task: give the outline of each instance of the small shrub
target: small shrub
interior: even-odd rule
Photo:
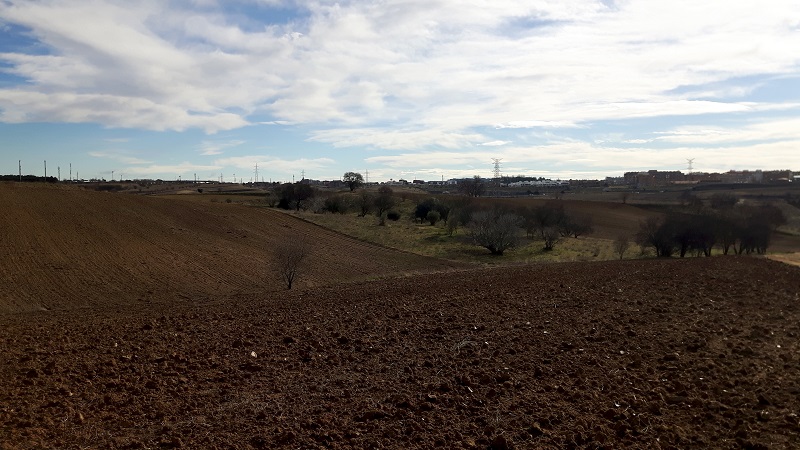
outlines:
[[[346,212],[346,205],[343,197],[338,195],[334,196],[331,196],[324,199],[324,210],[331,213],[338,213],[342,214]]]
[[[428,212],[426,216],[426,220],[433,226],[434,225],[440,220],[441,216],[439,212],[433,210]]]
[[[224,201],[227,203],[232,203],[232,200],[229,198],[228,198]]]
[[[395,211],[389,211],[386,215],[387,219],[388,219],[392,221],[397,221],[401,218],[401,214],[399,212]]]
[[[428,220],[427,217],[429,211],[436,211],[439,215],[439,220],[443,220],[447,221],[450,213],[450,208],[437,200],[437,199],[430,197],[417,204],[414,213],[414,218],[423,221]]]
[[[327,211],[326,199],[320,197],[316,197],[312,199],[307,203],[307,208],[313,212],[317,214],[321,214]]]
[[[449,237],[454,235],[458,227],[459,223],[459,222],[456,218],[451,217],[450,220],[448,220],[446,224],[446,229]]]

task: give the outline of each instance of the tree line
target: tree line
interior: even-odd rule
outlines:
[[[713,249],[717,248],[724,254],[765,254],[778,227],[786,223],[786,219],[780,208],[770,204],[755,205],[741,204],[732,196],[715,194],[710,200],[708,208],[703,207],[687,211],[673,211],[661,218],[653,217],[641,223],[634,240],[643,248],[652,248],[658,257],[670,257],[674,255],[684,257],[688,254],[711,256]],[[699,206],[693,201],[694,206]]]

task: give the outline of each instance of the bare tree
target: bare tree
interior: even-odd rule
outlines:
[[[360,195],[357,196],[355,200],[356,205],[359,212],[358,217],[364,217],[369,214],[372,210],[375,202],[373,194],[365,190],[362,190]]]
[[[276,246],[273,253],[277,270],[288,289],[291,289],[298,275],[301,273],[304,266],[304,262],[310,253],[310,246],[301,238],[296,236],[285,240]]]
[[[516,247],[519,242],[519,234],[522,224],[522,220],[518,215],[496,211],[479,211],[472,214],[469,225],[470,233],[476,244],[486,248],[494,255],[503,255],[505,250]]]
[[[619,255],[619,259],[622,260],[626,252],[630,246],[630,240],[627,235],[621,234],[614,240],[613,245],[614,252]]]
[[[462,180],[458,185],[458,188],[460,192],[470,197],[478,197],[484,194],[486,189],[486,184],[480,176],[476,175],[472,177],[474,178]]]
[[[550,251],[554,249],[555,244],[561,241],[561,235],[556,227],[546,227],[541,230],[541,235],[544,242],[544,251]]]
[[[374,199],[373,203],[375,208],[376,216],[381,217],[392,208],[395,206],[396,202],[393,196],[393,190],[388,186],[381,186],[378,190],[378,195]]]

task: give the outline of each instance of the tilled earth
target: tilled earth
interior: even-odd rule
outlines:
[[[194,303],[178,297],[142,306],[0,315],[0,447],[5,448],[516,448],[800,448],[800,269],[765,259],[738,257],[561,264],[460,271],[241,298],[232,297]]]

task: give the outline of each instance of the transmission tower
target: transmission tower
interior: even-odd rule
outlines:
[[[692,174],[693,166],[693,162],[695,158],[688,158],[690,159],[686,159],[686,160],[688,164],[687,168],[689,174]]]
[[[495,180],[499,180],[501,178],[500,163],[503,160],[500,158],[492,158],[494,165],[493,175]]]

